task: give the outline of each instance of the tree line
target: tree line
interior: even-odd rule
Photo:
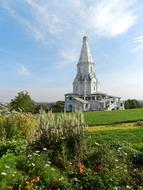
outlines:
[[[50,109],[51,110],[54,112],[63,112],[64,110],[64,101],[58,101],[54,103],[49,105],[46,103],[37,103],[34,101],[33,101],[31,97],[27,91],[21,91],[21,93],[20,91],[16,97],[15,95],[15,98],[11,100],[11,101],[8,106],[9,106],[10,110],[14,110],[20,112],[31,112],[36,114],[37,112],[38,114],[41,109],[42,109],[46,111],[47,113]]]
[[[33,101],[31,97],[27,91],[22,91],[17,94],[14,99],[12,99],[8,106],[10,110],[14,110],[20,112],[31,112],[36,114],[37,113],[42,109],[46,111],[47,113],[50,109],[51,110],[54,112],[64,112],[64,101],[58,101],[54,103],[50,104],[44,103],[37,103],[34,101]],[[125,109],[129,109],[142,108],[143,106],[140,102],[135,99],[129,99],[124,102],[125,108]]]

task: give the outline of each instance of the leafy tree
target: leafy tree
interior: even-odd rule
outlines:
[[[35,109],[35,104],[33,100],[31,98],[27,91],[23,91],[19,92],[17,96],[16,95],[15,99],[12,99],[10,105],[10,109],[13,110],[25,112],[33,112]]]
[[[129,99],[125,101],[125,109],[130,109],[141,108],[142,107],[139,102],[135,99]]]
[[[52,111],[55,112],[63,112],[64,110],[64,101],[58,101],[53,105],[51,107]]]
[[[35,107],[34,114],[35,112],[35,114],[40,112],[41,109],[45,111],[46,112],[50,111],[49,110],[49,108],[47,104],[41,103],[42,104],[37,104]]]

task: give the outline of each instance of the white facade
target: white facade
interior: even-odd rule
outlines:
[[[96,76],[95,71],[95,65],[92,58],[88,42],[88,39],[85,35],[83,38],[83,42],[80,57],[77,66],[77,73],[73,83],[73,93],[71,93],[65,94],[65,111],[89,111],[110,110],[119,110],[124,109],[124,105],[122,101],[121,102],[120,97],[111,96],[104,93],[99,92],[99,82]]]

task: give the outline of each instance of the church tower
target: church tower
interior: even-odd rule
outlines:
[[[96,77],[95,72],[95,65],[94,63],[91,55],[87,36],[84,36],[83,38],[83,42],[80,57],[77,66],[77,73],[73,83],[73,92],[74,94],[83,95],[83,96],[85,95],[97,93],[99,90],[99,82]]]

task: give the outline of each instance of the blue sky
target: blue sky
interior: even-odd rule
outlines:
[[[0,101],[8,102],[20,91],[26,89],[35,101],[49,101],[64,100],[64,94],[68,92],[72,92],[72,83],[76,73],[76,65],[79,58],[82,42],[83,34],[88,36],[91,50],[96,67],[96,73],[101,85],[101,91],[113,95],[120,96],[124,99],[129,98],[143,99],[143,0],[88,0],[50,0],[0,0]]]

